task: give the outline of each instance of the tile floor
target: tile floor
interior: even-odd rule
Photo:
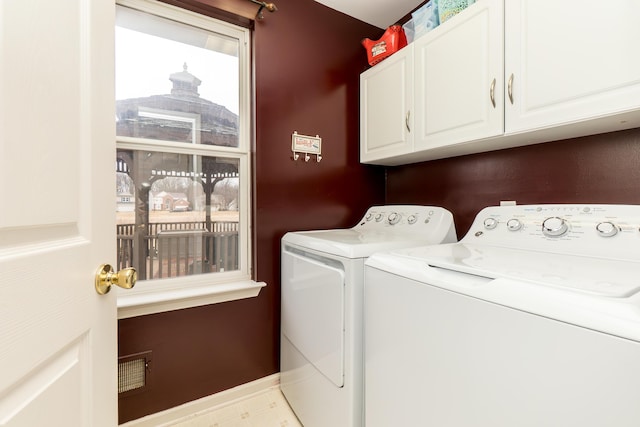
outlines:
[[[172,427],[302,427],[282,394],[278,388],[270,388],[264,392],[253,395],[245,399],[207,411],[203,411],[172,425]]]

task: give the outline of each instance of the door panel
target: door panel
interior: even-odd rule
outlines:
[[[282,332],[304,356],[311,363],[337,386],[341,387],[344,383],[344,292],[345,278],[343,270],[283,250],[282,259]]]
[[[49,419],[63,421],[67,426],[83,425],[82,415],[76,408],[82,407],[82,399],[84,395],[88,395],[87,383],[82,381],[83,374],[88,368],[85,363],[87,359],[81,356],[86,350],[88,342],[86,336],[44,363],[42,367],[35,369],[29,377],[15,387],[12,393],[12,397],[3,401],[0,405],[0,425],[15,426],[32,426],[49,425]]]
[[[501,1],[489,0],[477,4],[455,17],[455,22],[448,22],[417,40],[415,46],[416,75],[415,79],[416,95],[415,101],[416,121],[416,131],[414,144],[417,151],[503,134],[503,111],[504,107],[502,90],[503,70],[503,15]]]
[[[117,425],[115,294],[99,297],[94,288],[94,272],[100,264],[114,261],[115,250],[113,209],[115,204],[113,182],[115,177],[113,65],[114,3],[104,0],[79,0],[58,2],[38,1],[3,1],[0,5],[0,196],[3,203],[0,215],[0,351],[0,425],[21,426],[45,425],[112,426]]]
[[[513,101],[506,104],[506,134],[599,117],[637,108],[637,100],[640,95],[640,60],[632,52],[636,50],[635,41],[640,38],[640,27],[637,22],[640,11],[640,3],[632,1],[621,2],[614,7],[601,7],[601,3],[595,0],[576,0],[559,2],[554,0],[520,0],[505,2],[505,29],[506,37],[505,76],[507,80],[513,75]]]
[[[361,108],[360,117],[361,141],[360,158],[361,162],[368,162],[387,157],[409,153],[413,150],[412,122],[413,94],[413,51],[411,46],[407,46],[390,57],[361,75],[360,82],[360,104]]]

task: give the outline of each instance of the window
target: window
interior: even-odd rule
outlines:
[[[134,289],[118,295],[121,317],[256,295],[261,285],[251,281],[250,239],[249,102],[249,73],[248,30],[167,5],[147,0],[123,0],[118,2],[116,13],[116,180],[117,258],[118,268],[135,267],[138,272],[138,283]]]

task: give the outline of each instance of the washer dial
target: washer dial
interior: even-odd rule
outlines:
[[[523,225],[521,221],[518,219],[514,218],[507,221],[507,229],[510,231],[517,231],[521,229]]]
[[[543,221],[542,226],[542,230],[543,234],[549,237],[559,237],[565,234],[568,230],[568,225],[566,221],[562,218],[558,217],[549,217]]]
[[[597,223],[596,229],[598,233],[601,237],[611,237],[617,234],[618,230],[618,228],[614,223],[607,221],[606,222],[602,222],[598,224]]]

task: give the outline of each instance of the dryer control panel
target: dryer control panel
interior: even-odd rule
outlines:
[[[342,256],[348,258],[360,258],[367,257],[376,252],[406,247],[457,242],[457,237],[452,213],[442,207],[413,205],[371,206],[359,222],[353,228],[288,232],[282,239],[283,245],[292,244],[329,254]]]
[[[437,224],[441,223],[444,219],[448,220],[452,219],[452,214],[447,210],[441,207],[413,205],[390,205],[386,206],[376,206],[369,208],[360,222],[353,229],[373,230],[374,229],[386,230],[394,229],[398,231],[407,230],[405,231],[413,230],[418,231],[418,229],[427,227],[430,228]]]

